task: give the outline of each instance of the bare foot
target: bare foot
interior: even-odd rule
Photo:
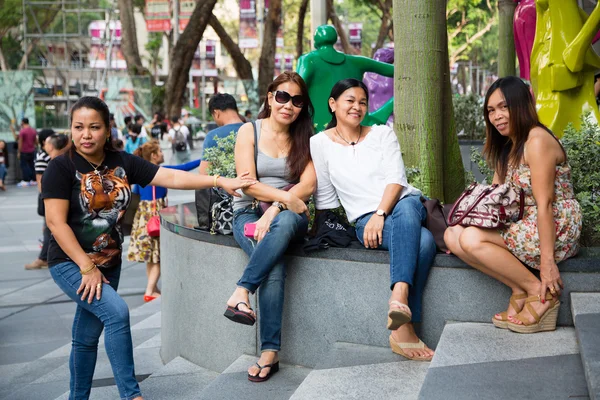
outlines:
[[[237,287],[227,302],[227,306],[234,307],[238,306],[236,307],[241,311],[247,312],[251,313],[255,318],[256,316],[254,311],[250,309],[249,292],[245,288]],[[244,304],[238,304],[242,302]]]
[[[266,351],[261,353],[261,355],[257,363],[262,366],[275,363],[278,361],[278,357],[277,352],[271,351]],[[271,369],[270,367],[260,369],[254,364],[248,368],[248,374],[253,376],[257,376],[257,374],[262,378],[268,375]]]
[[[416,334],[412,323],[406,323],[396,330],[392,332],[392,336],[394,340],[398,343],[418,343],[420,339]],[[422,358],[428,358],[434,356],[434,351],[426,346],[422,349],[402,348],[402,351],[411,358],[415,357]]]
[[[509,318],[513,316],[514,316],[520,312],[523,308],[526,300],[526,297],[522,299],[514,299],[514,303],[515,301],[519,309],[516,309],[513,305],[511,300],[509,303],[509,305],[506,311],[508,319]],[[496,313],[498,314],[495,314],[494,318],[499,321],[503,321],[501,313]],[[511,296],[519,295],[523,294],[527,294],[523,292],[521,293],[517,293],[513,292]]]

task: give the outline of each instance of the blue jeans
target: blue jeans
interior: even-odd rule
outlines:
[[[246,223],[256,222],[260,217],[259,211],[249,207],[234,211],[234,236],[240,247],[251,257],[237,285],[245,288],[252,294],[259,288],[259,314],[261,351],[279,351],[281,347],[281,335],[282,315],[284,300],[284,289],[286,273],[283,256],[290,242],[303,239],[307,231],[308,225],[308,217],[304,214],[300,215],[288,210],[283,211],[276,216],[271,223],[270,230],[258,244],[255,240],[244,236],[244,227]]]
[[[128,307],[124,300],[116,293],[120,276],[120,267],[108,270],[101,270],[105,277],[109,280],[111,284],[103,284],[101,301],[94,298],[91,304],[81,300],[81,295],[75,294],[81,283],[82,276],[79,267],[74,263],[69,261],[55,265],[50,268],[51,275],[59,287],[77,304],[72,331],[72,350],[70,356],[70,393],[69,400],[89,399],[97,357],[98,341],[103,329],[105,329],[105,347],[110,362],[121,399],[131,400],[141,395],[140,389],[135,376],[133,356],[133,347],[130,328]]]
[[[5,179],[8,172],[7,171],[6,165],[2,163],[0,163],[0,183],[3,183]]]
[[[28,153],[20,152],[20,165],[22,173],[22,181],[36,181],[35,174],[35,169],[34,164],[35,156],[35,152]]]
[[[421,322],[422,296],[428,275],[436,253],[436,248],[433,236],[423,225],[426,219],[427,213],[420,200],[420,196],[407,196],[398,201],[390,215],[386,218],[384,223],[382,244],[380,248],[388,250],[390,254],[390,268],[391,290],[397,282],[404,282],[410,285],[408,304],[412,312],[412,322]],[[373,211],[358,218],[355,226],[358,239],[363,243],[364,228],[373,214]]]

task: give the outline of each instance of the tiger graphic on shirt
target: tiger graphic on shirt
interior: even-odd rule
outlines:
[[[126,211],[131,199],[131,192],[125,171],[121,166],[111,169],[105,167],[101,170],[84,173],[76,172],[77,179],[81,182],[79,198],[79,203],[84,215],[83,220],[84,230],[83,234],[93,245],[93,252],[87,253],[91,260],[100,267],[109,267],[118,264],[121,252],[122,232],[118,223]],[[118,241],[110,236],[113,226],[118,234]]]

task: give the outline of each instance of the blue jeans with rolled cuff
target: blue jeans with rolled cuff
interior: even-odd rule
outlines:
[[[412,322],[421,322],[422,296],[431,266],[434,260],[436,252],[436,246],[431,232],[424,227],[427,214],[419,196],[414,195],[405,197],[398,201],[393,210],[386,218],[384,223],[382,243],[379,248],[388,250],[390,254],[390,268],[391,290],[397,282],[404,282],[410,285],[408,301],[412,314]],[[356,220],[355,228],[359,241],[364,244],[363,239],[364,229],[374,212],[363,215]]]
[[[135,376],[133,356],[133,348],[129,318],[129,310],[127,304],[116,292],[119,282],[121,267],[101,271],[111,284],[102,284],[101,300],[94,299],[90,305],[86,299],[82,301],[81,294],[76,294],[82,279],[80,268],[74,263],[69,261],[52,266],[50,270],[52,277],[65,294],[77,303],[72,332],[72,347],[69,364],[70,370],[70,391],[69,400],[89,399],[97,356],[99,336],[105,329],[105,347],[113,372],[115,380],[121,399],[128,400],[141,396],[140,389]]]
[[[281,334],[282,316],[284,301],[284,290],[286,273],[283,256],[291,241],[302,241],[308,229],[308,217],[304,214],[298,214],[288,210],[281,211],[273,220],[269,231],[259,243],[252,239],[244,236],[244,224],[256,222],[260,217],[258,209],[252,209],[251,206],[234,211],[234,237],[240,246],[250,259],[237,285],[245,288],[252,294],[258,289],[258,305],[259,310],[258,314],[260,329],[261,351],[279,351],[281,347]]]

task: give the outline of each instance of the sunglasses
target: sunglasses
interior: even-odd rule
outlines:
[[[273,94],[276,101],[281,104],[285,104],[291,100],[292,101],[292,105],[298,108],[302,108],[304,104],[304,99],[302,95],[298,95],[292,96],[288,93],[284,91],[277,90],[277,91],[271,93]]]

